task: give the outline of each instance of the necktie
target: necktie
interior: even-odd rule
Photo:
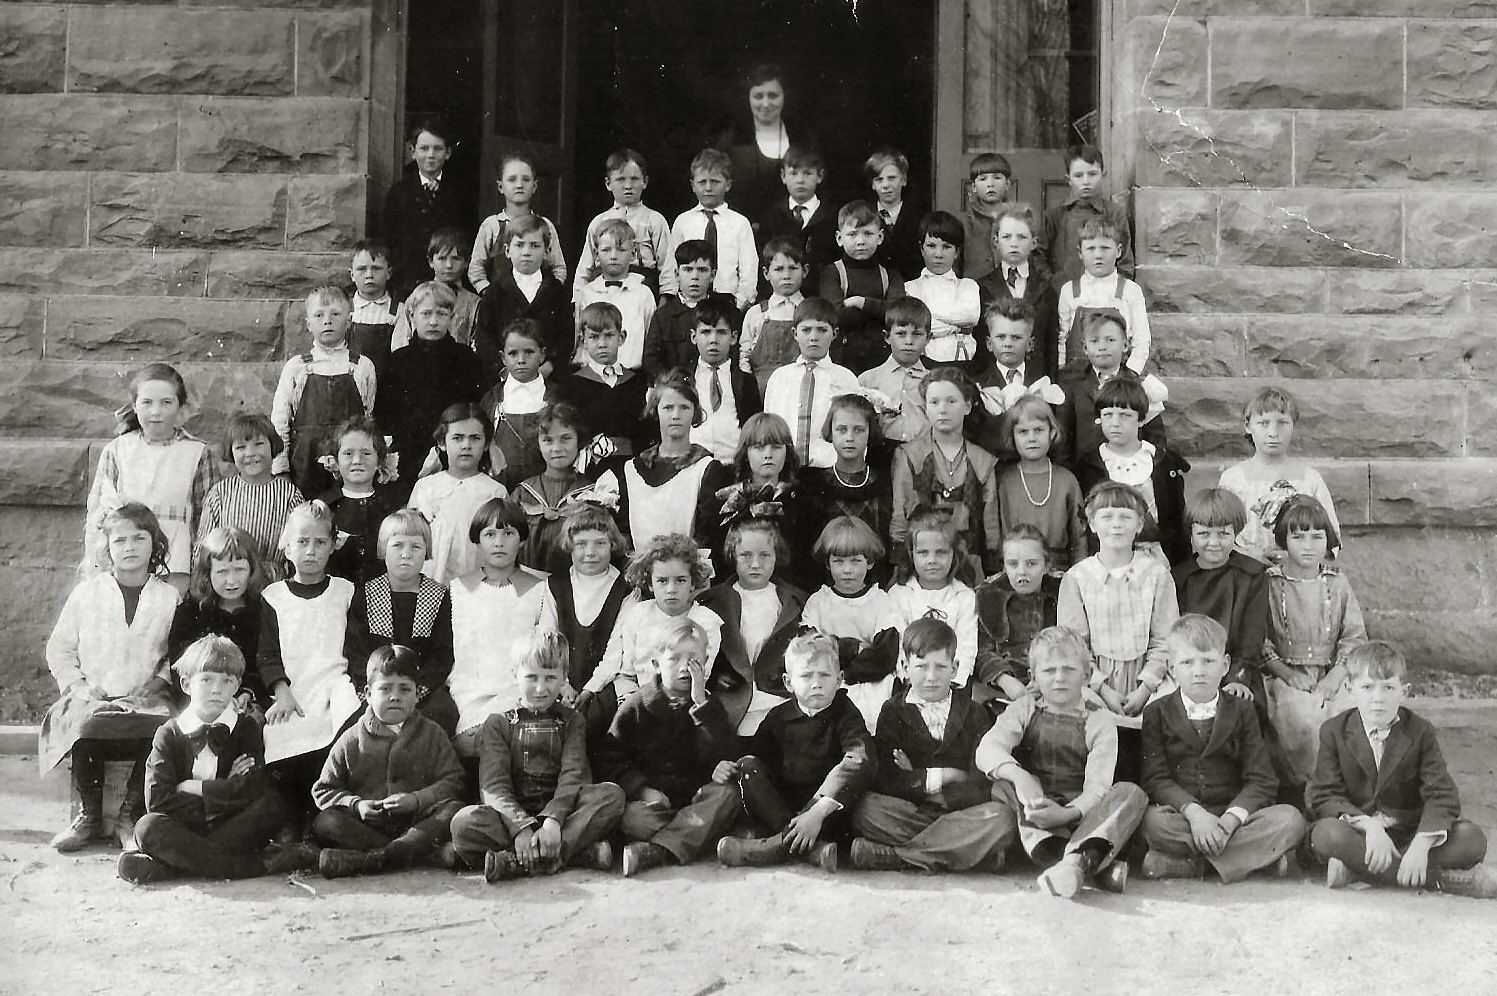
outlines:
[[[605,280],[604,283],[605,288],[622,288],[624,282],[620,280]]]
[[[1011,290],[1015,289],[1017,284],[1018,276],[1017,268],[1010,266],[1007,271],[1007,284]]]
[[[1391,731],[1391,727],[1384,727],[1373,730],[1367,731],[1368,740],[1374,756],[1375,765],[1380,766],[1383,758],[1387,740]]]
[[[804,205],[796,205],[793,210],[799,228],[805,228],[806,210]]]
[[[809,465],[809,454],[813,396],[815,383],[814,372],[816,365],[814,361],[803,360],[805,371],[801,382],[797,422],[796,449],[802,465]]]
[[[612,365],[608,365],[603,368],[603,375],[605,379],[611,387],[616,385],[617,375],[617,369]]]
[[[717,225],[715,219],[716,211],[711,209],[703,209],[707,219],[703,239],[716,248],[718,237]]]
[[[720,367],[714,365],[711,369],[711,381],[709,387],[709,396],[711,411],[716,412],[721,408],[723,401],[723,394],[720,376]]]
[[[1013,384],[1019,382],[1019,373],[1017,369],[1012,369],[1008,371],[1006,379],[1007,384]]]
[[[221,755],[227,744],[231,731],[227,725],[219,723],[215,723],[208,726],[201,727],[187,736],[194,756],[202,752],[205,745],[216,755]]]
[[[880,216],[886,226],[894,224],[892,214],[886,209],[880,209]]]

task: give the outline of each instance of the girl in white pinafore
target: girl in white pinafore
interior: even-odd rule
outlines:
[[[660,374],[647,397],[645,415],[658,419],[661,442],[634,457],[623,467],[620,515],[636,550],[659,535],[680,534],[693,537],[700,547],[718,548],[717,491],[731,483],[730,472],[715,460],[706,448],[690,442],[690,430],[703,421],[699,399],[691,378],[678,370]]]
[[[262,593],[262,629],[257,658],[260,679],[275,701],[266,712],[264,735],[266,764],[275,764],[287,796],[310,807],[310,789],[319,774],[331,744],[359,713],[362,705],[350,674],[345,645],[348,612],[355,590],[353,582],[326,573],[336,531],[331,510],[319,499],[296,507],[288,516],[279,548],[294,570],[294,576],[266,587]]]

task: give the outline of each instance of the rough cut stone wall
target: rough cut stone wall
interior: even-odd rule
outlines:
[[[1418,662],[1456,669],[1493,672],[1497,639],[1497,472],[1497,348],[1497,0],[1118,0],[1114,6],[1115,146],[1128,149],[1118,172],[1134,182],[1141,280],[1151,300],[1157,356],[1176,403],[1170,436],[1202,467],[1191,488],[1209,485],[1221,464],[1249,453],[1240,431],[1240,405],[1262,384],[1279,381],[1294,391],[1305,413],[1296,442],[1328,478],[1348,534],[1345,561],[1375,635],[1402,641]]]
[[[79,560],[83,501],[99,447],[110,435],[129,371],[147,361],[166,360],[182,369],[198,410],[189,427],[215,440],[226,413],[242,406],[267,410],[279,363],[306,340],[297,296],[330,277],[347,278],[343,250],[364,231],[368,150],[370,15],[368,0],[137,2],[0,5],[0,299],[0,646],[0,723],[30,717],[55,694],[40,652]]]

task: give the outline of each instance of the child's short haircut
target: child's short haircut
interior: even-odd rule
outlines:
[[[1141,493],[1132,486],[1111,480],[1104,480],[1095,485],[1086,496],[1084,504],[1084,513],[1089,516],[1103,509],[1112,508],[1123,508],[1133,510],[1143,521],[1147,516],[1147,504]]]
[[[1048,553],[1045,534],[1034,524],[1027,522],[1018,522],[1011,526],[1003,535],[1001,541],[1001,548],[1005,550],[1010,543],[1031,542],[1038,544],[1048,562]]]
[[[955,525],[952,515],[949,511],[926,509],[912,516],[908,523],[906,541],[906,551],[909,562],[913,563],[913,555],[919,534],[926,532],[937,532],[945,536],[953,552],[952,576],[954,577],[966,555],[966,549],[964,537]]]
[[[1334,553],[1341,547],[1341,541],[1326,509],[1315,497],[1305,494],[1296,494],[1285,502],[1273,524],[1273,534],[1279,547],[1287,550],[1287,540],[1291,532],[1300,531],[1321,530],[1325,532],[1328,552]]]
[[[681,616],[670,620],[659,633],[657,642],[651,651],[651,657],[656,660],[688,643],[700,649],[705,653],[708,640],[705,631],[701,625],[688,616]],[[712,662],[702,662],[708,666]]]
[[[791,145],[785,152],[782,162],[782,169],[805,169],[821,171],[825,168],[824,159],[816,147]]]
[[[336,538],[337,528],[333,513],[329,506],[319,499],[314,499],[293,508],[288,515],[277,545],[278,552],[286,554],[289,541],[306,530],[319,528],[325,531],[330,538]]]
[[[821,429],[821,438],[828,442],[832,442],[832,424],[838,412],[855,412],[864,419],[868,427],[868,452],[876,453],[883,442],[881,424],[877,410],[869,399],[860,394],[845,394],[836,396],[832,399],[826,420]]]
[[[954,657],[958,647],[958,637],[953,628],[944,621],[929,616],[914,620],[905,630],[901,639],[901,649],[904,658],[923,657],[930,654],[944,651],[949,657]]]
[[[694,406],[693,427],[700,426],[705,419],[693,376],[684,370],[672,369],[658,374],[646,395],[645,404],[641,417],[648,422],[656,422],[658,418],[658,410],[661,397],[665,391],[671,391],[681,395]]]
[[[576,436],[580,447],[588,439],[585,423],[581,412],[576,406],[568,402],[563,401],[545,405],[538,414],[536,424],[537,434],[553,434],[558,426],[571,429]]]
[[[922,219],[918,231],[918,237],[922,243],[928,238],[933,237],[948,244],[960,247],[964,244],[965,235],[962,221],[950,212],[937,210],[929,213]]]
[[[882,560],[886,552],[885,546],[873,529],[863,520],[853,516],[843,515],[832,520],[824,527],[813,547],[813,557],[824,565],[833,557],[863,556],[872,564]]]
[[[1065,439],[1065,432],[1052,406],[1038,396],[1025,394],[1018,399],[1001,416],[998,433],[1000,442],[1006,447],[1014,446],[1014,431],[1023,419],[1037,419],[1045,422],[1049,425],[1051,438],[1050,447],[1053,452]]]
[[[434,115],[428,115],[417,118],[407,129],[407,140],[414,144],[423,132],[429,133],[450,147],[453,143],[453,133],[447,126],[444,120]]]
[[[907,178],[909,173],[909,160],[904,154],[895,149],[888,147],[884,147],[874,151],[865,162],[863,168],[866,177],[871,181],[875,179],[890,165],[894,166],[902,177]]]
[[[673,253],[673,257],[678,267],[705,261],[715,271],[717,267],[717,252],[715,247],[709,242],[704,239],[689,239],[677,245]]]
[[[1382,640],[1372,640],[1358,646],[1347,654],[1345,661],[1348,673],[1348,680],[1364,677],[1379,680],[1396,679],[1403,683],[1407,677],[1407,661],[1403,654],[1392,644]]]
[[[710,563],[698,556],[698,546],[691,537],[681,534],[663,534],[648,540],[633,556],[625,571],[625,580],[645,597],[651,596],[651,582],[653,569],[657,564],[673,561],[682,561],[690,573],[694,589],[705,589],[710,581]]]
[[[1244,407],[1243,418],[1245,423],[1253,418],[1266,414],[1285,414],[1296,424],[1300,421],[1300,410],[1292,394],[1276,386],[1269,386],[1258,390]]]
[[[582,309],[578,317],[579,332],[591,331],[606,331],[623,332],[622,314],[616,306],[608,302],[599,301],[591,303]]]
[[[889,303],[885,309],[884,322],[886,329],[891,329],[898,325],[911,325],[929,332],[932,322],[931,312],[925,302],[916,297],[906,295]]]
[[[236,527],[219,526],[212,529],[200,539],[193,554],[188,593],[189,597],[203,608],[215,603],[218,597],[212,586],[211,574],[213,561],[246,560],[251,571],[245,596],[251,602],[257,598],[265,582],[263,559],[258,545],[248,533]]]
[[[1096,239],[1109,239],[1119,246],[1122,246],[1122,235],[1119,226],[1109,218],[1101,216],[1089,218],[1081,225],[1078,236],[1078,243]]]
[[[996,240],[999,225],[1005,220],[1015,220],[1023,223],[1034,233],[1037,226],[1036,216],[1033,208],[1028,202],[1013,202],[1002,207],[994,217],[993,234]]]
[[[1091,653],[1085,638],[1075,630],[1061,626],[1050,626],[1039,631],[1032,639],[1028,649],[1027,660],[1032,670],[1045,661],[1059,658],[1076,662],[1089,672],[1092,663]]]
[[[366,239],[355,243],[350,256],[351,260],[362,253],[369,255],[372,260],[383,260],[387,265],[391,265],[391,253],[387,244],[383,241],[372,239]]]
[[[752,416],[744,422],[734,460],[733,467],[736,479],[741,482],[750,480],[751,475],[748,465],[750,447],[761,446],[779,446],[785,449],[784,465],[781,474],[781,480],[792,484],[800,467],[789,426],[781,416],[768,412],[761,412]]]
[[[380,524],[377,539],[377,553],[379,557],[384,558],[389,541],[398,536],[420,538],[424,544],[426,551],[430,552],[432,548],[431,529],[424,516],[412,508],[400,508],[385,517]]]
[[[507,222],[504,231],[504,240],[506,247],[517,238],[523,238],[540,233],[543,245],[548,251],[551,247],[551,229],[539,215],[533,214],[528,214]]]
[[[488,500],[476,510],[470,524],[468,534],[470,543],[477,544],[482,533],[489,528],[512,528],[517,532],[522,541],[529,537],[529,524],[528,517],[518,502],[507,498],[494,497]]]
[[[371,686],[377,678],[403,678],[419,684],[421,663],[419,655],[413,648],[401,645],[385,645],[377,648],[369,654],[366,670],[366,680]]]
[[[611,152],[605,161],[605,170],[609,174],[622,170],[632,163],[638,166],[642,175],[648,178],[648,169],[646,161],[643,155],[632,148],[625,147]]]
[[[854,200],[845,204],[839,209],[837,217],[837,225],[839,229],[850,228],[859,228],[870,225],[876,225],[882,228],[884,223],[881,215],[867,200]]]
[[[793,326],[797,326],[806,321],[813,321],[825,323],[836,329],[837,323],[837,315],[836,308],[827,300],[817,297],[807,297],[796,308],[793,314],[792,322]]]
[[[996,173],[1012,180],[1013,173],[1012,166],[1005,156],[995,152],[982,152],[973,157],[969,169],[969,179],[975,180],[982,175],[990,173]]]
[[[1126,340],[1130,339],[1126,317],[1116,309],[1110,308],[1088,309],[1082,317],[1081,326],[1081,334],[1083,341],[1095,331],[1107,324],[1115,324],[1121,329]]]
[[[990,322],[996,318],[1025,323],[1032,332],[1036,318],[1036,311],[1030,302],[1022,298],[1009,297],[997,301],[988,307],[982,316],[982,324],[985,329],[991,330]]]
[[[1149,409],[1149,400],[1141,382],[1134,377],[1121,375],[1110,379],[1098,389],[1095,400],[1095,410],[1099,414],[1105,410],[1119,408],[1133,410],[1141,420],[1146,417]]]
[[[633,245],[637,239],[633,229],[628,222],[620,218],[607,218],[594,227],[591,234],[591,244],[595,251],[604,236],[612,237],[616,245]]]
[[[702,327],[714,328],[720,324],[726,324],[730,331],[737,332],[737,313],[733,305],[721,299],[708,296],[696,307],[693,319],[693,328]]]
[[[1199,526],[1211,528],[1229,527],[1235,532],[1243,531],[1247,522],[1247,513],[1243,501],[1229,489],[1214,487],[1198,492],[1187,499],[1185,507],[1185,519],[1187,526]]]
[[[740,518],[730,526],[725,537],[723,551],[730,564],[736,557],[738,549],[745,535],[756,532],[769,537],[775,552],[776,560],[775,573],[781,573],[789,563],[791,556],[789,545],[779,527],[771,518]]]
[[[535,159],[526,152],[516,149],[508,149],[501,153],[496,164],[496,179],[501,179],[508,165],[513,162],[523,163],[530,169],[534,177],[539,177],[539,172]]]
[[[406,303],[408,311],[413,312],[428,300],[437,308],[452,311],[456,304],[456,293],[448,284],[434,279],[417,285],[411,292]]]
[[[262,437],[268,440],[273,457],[284,451],[284,444],[269,417],[261,411],[239,411],[230,416],[219,452],[220,459],[226,463],[233,464],[233,444],[251,442]]]
[[[561,545],[570,553],[577,535],[583,532],[591,531],[604,532],[608,538],[615,556],[621,554],[626,548],[626,542],[613,516],[602,506],[586,503],[567,515],[563,523]]]
[[[1065,170],[1068,174],[1073,163],[1079,160],[1090,165],[1094,165],[1105,171],[1105,163],[1102,152],[1096,146],[1089,144],[1075,144],[1066,148],[1063,154]]]
[[[186,680],[200,673],[218,673],[242,678],[246,670],[246,662],[242,652],[236,644],[226,636],[211,634],[197,639],[187,647],[173,666],[180,680]]]
[[[733,170],[731,158],[725,153],[718,149],[709,147],[702,150],[693,157],[690,164],[689,174],[694,178],[699,173],[713,173],[721,175],[725,180],[731,182],[733,178]]]
[[[531,341],[536,344],[542,354],[549,354],[545,330],[540,320],[532,317],[520,317],[514,319],[504,326],[501,333],[501,351],[505,348],[510,338],[517,336]]]
[[[791,639],[784,653],[785,672],[787,676],[795,669],[819,662],[828,663],[840,674],[840,659],[838,643],[836,638],[813,627],[803,626],[799,632]]]
[[[471,249],[471,242],[467,241],[462,230],[456,227],[449,226],[436,229],[428,240],[427,253],[428,260],[447,251],[455,251],[464,257],[469,256]]]
[[[978,388],[968,373],[957,367],[937,367],[926,374],[920,381],[919,393],[923,402],[931,385],[942,383],[949,383],[957,386],[966,401],[973,406],[973,413],[977,413],[979,396]]]
[[[1182,644],[1190,649],[1201,652],[1225,653],[1228,639],[1228,634],[1224,626],[1213,618],[1197,613],[1184,613],[1172,625],[1166,635],[1166,644],[1173,642]]]
[[[352,308],[347,294],[340,288],[330,285],[321,285],[309,292],[306,301],[306,307],[310,309],[316,306],[338,305],[347,310]]]
[[[345,436],[357,433],[369,436],[375,451],[377,464],[382,465],[388,454],[388,448],[383,435],[374,419],[368,415],[361,412],[349,417],[337,425],[325,440],[327,451],[335,457]]]
[[[557,670],[565,672],[569,666],[570,658],[570,650],[569,643],[565,635],[555,630],[536,629],[524,641],[516,658],[516,668],[535,667],[544,670]]]
[[[777,236],[766,243],[760,254],[761,267],[768,268],[776,256],[783,255],[804,268],[807,264],[807,256],[804,244],[800,241],[786,236]]]

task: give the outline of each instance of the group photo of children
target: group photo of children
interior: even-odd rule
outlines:
[[[756,127],[693,153],[687,175],[652,175],[652,149],[616,148],[588,179],[613,198],[575,245],[533,207],[542,172],[525,152],[501,152],[492,176],[502,209],[483,218],[454,209],[452,132],[438,119],[414,121],[407,137],[413,167],[384,196],[378,226],[347,255],[347,276],[306,296],[306,340],[291,344],[268,411],[237,410],[216,439],[185,428],[206,386],[161,361],[135,370],[89,489],[80,576],[45,645],[58,696],[40,727],[40,773],[67,772],[71,813],[50,844],[61,853],[118,847],[117,876],[130,885],[297,874],[332,879],[418,869],[500,883],[581,868],[635,879],[667,867],[811,865],[809,874],[891,872],[1015,877],[1059,899],[1126,891],[1136,879],[1285,879],[1332,890],[1361,885],[1497,899],[1483,831],[1464,814],[1434,726],[1408,707],[1409,665],[1397,643],[1369,638],[1327,482],[1295,450],[1304,386],[1266,385],[1239,413],[1253,453],[1204,487],[1169,439],[1170,391],[1154,357],[1147,295],[1133,278],[1132,230],[1098,147],[1079,143],[1062,153],[1068,191],[1046,210],[1016,198],[1014,168],[1002,149],[972,155],[961,214],[918,207],[908,151],[868,141],[859,176],[836,176],[810,135],[783,129],[784,72],[762,64],[746,80]],[[694,205],[670,219],[649,205],[657,190],[690,191]],[[121,805],[106,812],[106,775],[124,770]]]

